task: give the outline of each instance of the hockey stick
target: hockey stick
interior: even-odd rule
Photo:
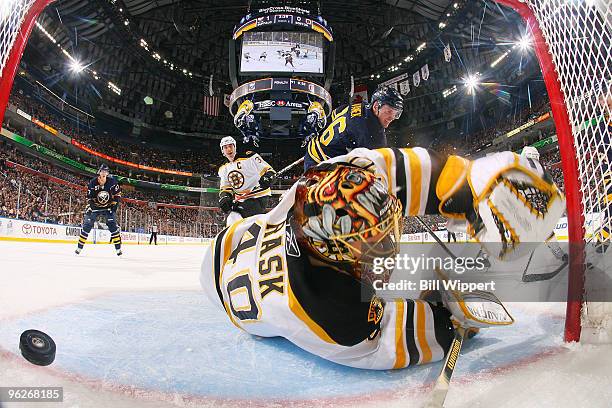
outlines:
[[[433,237],[436,241],[449,256],[455,260],[458,258],[450,251],[450,250],[433,231],[425,222],[421,217],[417,215],[415,217],[426,229]]]
[[[299,159],[285,167],[278,172],[277,171],[276,176],[279,176],[283,174],[294,167],[304,162],[304,157],[299,158]]]
[[[445,359],[445,362],[428,399],[423,408],[442,408],[445,400],[453,373],[462,347],[466,329],[460,326],[455,329],[455,335]],[[448,248],[419,215],[415,217],[434,238],[437,242],[452,259],[457,259],[453,252]]]
[[[304,157],[302,157],[297,160],[282,169],[278,172],[277,172],[275,176],[277,177],[282,175],[292,169],[296,166],[304,162]],[[250,193],[235,197],[235,200],[239,200],[241,199],[248,198],[249,195],[258,193],[259,192],[263,191],[266,189],[260,188],[250,192]]]
[[[558,268],[553,271],[547,273],[539,274],[528,274],[527,271],[531,263],[532,258],[535,253],[535,249],[531,254],[528,261],[524,271],[522,275],[522,282],[535,282],[540,281],[549,280],[553,278],[561,272],[564,268],[568,266],[568,260],[565,260]]]
[[[464,340],[466,329],[460,326],[455,329],[455,335],[448,352],[441,372],[437,379],[429,398],[423,407],[426,408],[442,408],[449,388],[450,383]]]
[[[449,389],[450,383],[464,340],[466,329],[460,326],[455,329],[455,335],[445,359],[444,364],[429,397],[423,408],[442,408]],[[416,216],[417,219],[434,238],[437,242],[452,259],[457,259],[453,252],[441,240],[425,222],[420,216]]]

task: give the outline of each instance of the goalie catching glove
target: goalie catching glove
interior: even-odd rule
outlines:
[[[538,162],[520,156],[511,152],[501,152],[471,162],[458,156],[450,156],[444,166],[436,186],[436,194],[440,201],[439,209],[441,214],[452,219],[467,220],[469,234],[478,240],[489,254],[501,260],[508,260],[520,257],[530,252],[520,250],[520,244],[531,242],[545,242],[565,209],[565,200],[563,195]]]

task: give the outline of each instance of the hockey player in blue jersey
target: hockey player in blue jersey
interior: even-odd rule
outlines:
[[[373,149],[387,147],[385,131],[392,121],[400,117],[403,109],[403,99],[397,90],[389,87],[378,89],[373,95],[370,104],[360,103],[341,107],[334,110],[331,115],[331,121],[325,130],[309,141],[304,160],[304,171],[327,159],[345,154],[355,148],[363,147]]]
[[[82,250],[89,234],[95,222],[98,217],[104,217],[107,225],[111,233],[111,241],[114,245],[118,256],[122,256],[120,230],[116,220],[116,212],[120,203],[121,195],[120,187],[116,180],[111,176],[107,165],[103,164],[98,168],[98,175],[89,182],[87,195],[88,203],[86,209],[82,228],[75,253],[78,255]]]

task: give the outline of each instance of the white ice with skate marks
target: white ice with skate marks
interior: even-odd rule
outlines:
[[[154,406],[358,406],[419,406],[439,371],[440,363],[396,371],[370,371],[346,368],[305,353],[284,340],[255,338],[235,328],[224,315],[206,303],[197,286],[203,247],[126,247],[125,259],[118,259],[108,245],[86,246],[82,256],[72,256],[73,245],[0,242],[0,386],[23,385],[64,386],[65,406],[115,406],[119,407]],[[447,407],[499,406],[556,407],[607,407],[612,399],[611,346],[565,346],[561,341],[563,304],[509,304],[517,323],[513,326],[486,330],[465,344],[446,403]],[[19,333],[30,328],[42,329],[55,339],[58,351],[55,362],[49,367],[34,367],[20,356],[18,348]]]

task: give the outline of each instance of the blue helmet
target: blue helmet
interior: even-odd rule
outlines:
[[[101,164],[98,169],[97,172],[97,174],[101,174],[101,172],[106,171],[108,175],[109,173],[110,175],[110,170],[108,166],[105,164]]]
[[[377,100],[380,106],[384,105],[388,105],[398,111],[396,118],[400,117],[403,110],[403,99],[400,93],[395,89],[391,87],[381,87],[376,90],[372,96],[371,101],[372,106]]]

